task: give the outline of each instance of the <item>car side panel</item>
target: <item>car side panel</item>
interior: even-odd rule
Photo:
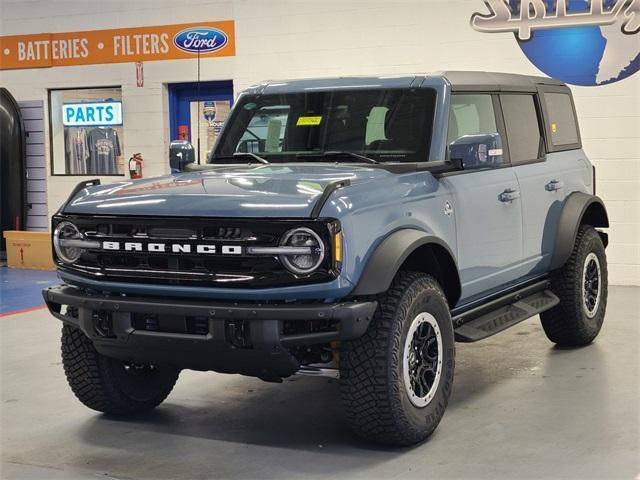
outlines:
[[[521,188],[523,216],[523,260],[526,270],[532,274],[541,274],[547,272],[551,262],[560,214],[566,198],[571,193],[575,191],[587,192],[590,188],[591,178],[591,170],[581,149],[547,154],[545,161],[516,166],[514,170]]]
[[[522,222],[521,197],[509,202],[500,201],[500,195],[506,190],[519,191],[517,180],[512,168],[506,167],[480,171],[471,171],[446,177],[442,181],[454,192],[454,202],[453,206],[457,229],[458,265],[462,285],[461,304],[466,299],[510,284],[518,280],[524,273],[522,266]]]
[[[422,231],[439,239],[456,255],[456,229],[454,216],[445,213],[447,201],[452,205],[453,199],[449,186],[426,172],[419,172],[395,176],[390,180],[383,182],[367,182],[336,191],[323,209],[321,216],[339,218],[342,224],[344,244],[342,273],[345,281],[357,285],[367,263],[376,249],[391,233],[403,229],[414,229]]]

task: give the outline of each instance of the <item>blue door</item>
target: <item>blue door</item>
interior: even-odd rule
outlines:
[[[232,81],[215,81],[211,82],[169,84],[170,140],[188,140],[193,144],[196,151],[196,162],[205,163],[221,129],[222,125],[226,120],[233,102],[233,86]]]
[[[587,178],[590,172],[581,149],[564,152],[546,153],[543,140],[541,106],[533,94],[501,94],[501,103],[509,140],[510,159],[522,192],[522,203],[524,223],[524,236],[523,257],[532,275],[542,274],[548,271],[551,263],[560,216],[566,196],[573,191],[580,189],[578,183]],[[561,141],[572,144],[579,141],[577,126],[574,119],[571,98],[566,91],[559,93],[549,93],[556,96],[551,106],[554,113],[559,110],[558,120],[554,116],[550,141]]]
[[[523,275],[522,261],[523,235],[521,200],[519,196],[519,185],[513,169],[507,164],[483,164],[465,165],[464,171],[443,177],[443,181],[453,194],[459,268],[461,277],[463,302],[499,289],[516,281]],[[448,144],[463,136],[498,133],[496,111],[499,104],[495,95],[480,93],[452,94],[448,133]]]

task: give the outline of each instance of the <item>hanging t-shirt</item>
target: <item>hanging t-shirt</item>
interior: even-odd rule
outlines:
[[[72,174],[87,174],[87,160],[89,157],[89,146],[87,142],[87,131],[83,128],[72,127],[65,129],[65,145],[67,157],[67,173]]]
[[[118,173],[116,160],[121,154],[120,145],[116,129],[105,127],[99,127],[91,130],[88,135],[88,141],[90,148],[90,156],[88,174],[98,174],[113,175]]]

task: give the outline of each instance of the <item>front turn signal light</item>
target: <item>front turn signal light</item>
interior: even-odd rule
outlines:
[[[334,249],[334,262],[339,265],[342,261],[342,236],[340,231],[339,231],[334,234],[334,239],[333,243]]]

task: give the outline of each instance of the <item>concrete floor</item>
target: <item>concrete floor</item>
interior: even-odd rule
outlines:
[[[402,450],[376,447],[354,438],[342,424],[337,385],[324,379],[298,378],[277,386],[248,378],[207,373],[184,372],[169,400],[153,413],[125,422],[98,414],[81,406],[67,387],[60,363],[58,339],[61,325],[43,310],[0,318],[1,348],[1,422],[2,478],[90,479],[101,478],[461,478],[607,478],[634,479],[639,472],[639,288],[611,287],[608,314],[601,335],[593,345],[577,350],[559,350],[547,341],[536,318],[478,344],[459,345],[454,393],[447,413],[436,433],[424,445]]]

